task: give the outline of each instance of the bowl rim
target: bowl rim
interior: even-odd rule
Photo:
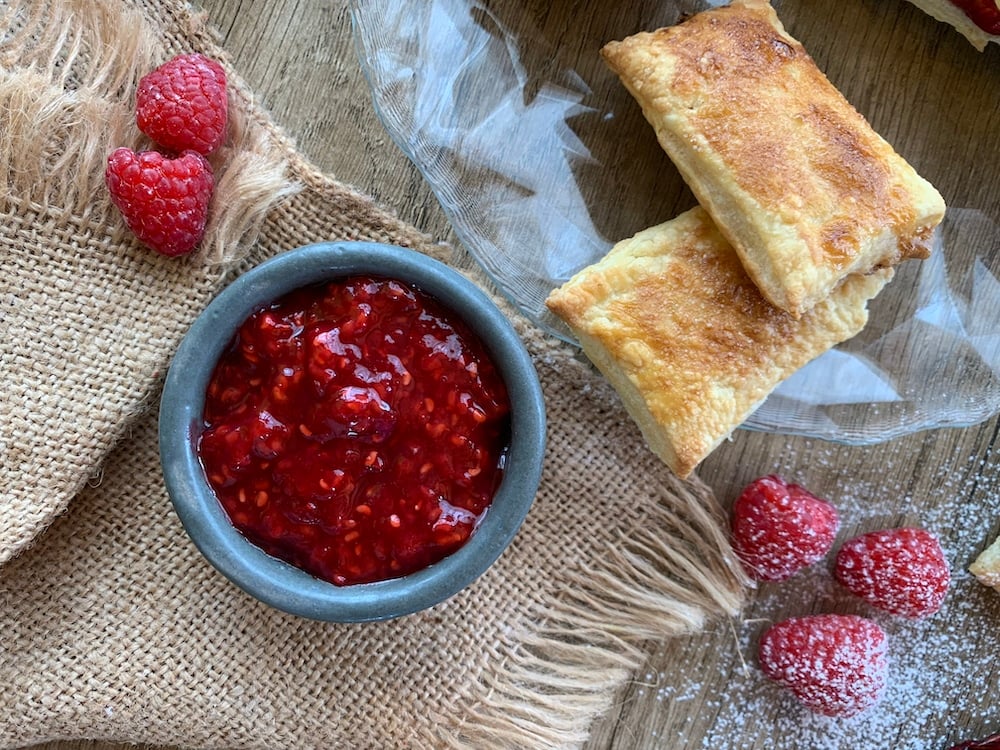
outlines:
[[[456,270],[418,251],[392,245],[361,241],[334,241],[309,244],[280,253],[245,272],[220,291],[193,322],[177,347],[167,372],[160,401],[158,434],[162,472],[170,500],[187,534],[206,559],[229,580],[254,597],[279,610],[315,620],[353,622],[385,620],[417,612],[441,602],[468,586],[496,561],[515,536],[532,505],[540,482],[545,449],[546,419],[543,394],[531,357],[510,321],[482,289]],[[356,274],[369,274],[404,281],[431,295],[465,322],[480,337],[507,386],[511,402],[511,440],[502,481],[476,531],[462,547],[439,562],[405,577],[372,583],[336,586],[270,555],[244,537],[231,522],[204,476],[197,448],[207,385],[217,360],[245,319],[260,307],[297,288]]]

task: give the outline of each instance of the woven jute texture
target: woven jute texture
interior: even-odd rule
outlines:
[[[156,440],[156,404],[163,373],[181,336],[206,303],[233,275],[283,250],[320,240],[355,239],[394,243],[449,259],[448,250],[308,164],[255,101],[199,16],[175,0],[16,0],[0,3],[5,32],[0,42],[0,275],[2,312],[0,422],[0,744],[8,748],[58,738],[90,738],[211,748],[562,747],[583,743],[593,719],[608,708],[616,690],[644,660],[642,643],[700,629],[708,618],[738,612],[744,580],[734,568],[712,493],[696,479],[679,482],[645,448],[611,388],[569,347],[547,337],[506,307],[534,359],[546,396],[549,430],[542,484],[532,511],[509,551],[471,587],[432,610],[380,624],[341,625],[294,618],[249,598],[207,564],[184,533],[163,487]],[[114,146],[148,147],[133,125],[131,109],[137,77],[174,53],[199,50],[220,59],[230,72],[232,121],[227,146],[212,158],[218,180],[207,237],[198,253],[181,260],[162,259],[135,244],[103,192],[103,161]]]

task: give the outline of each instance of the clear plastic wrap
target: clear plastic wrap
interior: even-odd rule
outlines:
[[[571,342],[573,336],[543,305],[549,292],[581,268],[600,259],[616,240],[674,216],[695,203],[635,106],[596,53],[606,40],[633,34],[637,17],[647,29],[675,23],[683,16],[722,2],[639,2],[609,14],[603,38],[587,38],[548,24],[549,15],[526,8],[519,18],[500,18],[488,5],[472,0],[429,0],[401,3],[391,0],[355,0],[351,9],[359,58],[380,117],[391,137],[425,176],[462,242],[504,294],[534,323]],[[889,287],[871,304],[871,322],[862,334],[818,359],[787,380],[744,424],[748,428],[860,444],[877,442],[921,429],[975,424],[1000,410],[1000,230],[986,214],[973,209],[949,208],[931,260],[903,263]]]

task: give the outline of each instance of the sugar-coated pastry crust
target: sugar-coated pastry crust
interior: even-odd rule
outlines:
[[[945,206],[940,194],[881,138],[820,71],[799,42],[786,34],[768,1],[737,0],[729,6],[704,11],[673,27],[642,33],[606,45],[601,54],[641,106],[659,140],[701,203],[739,254],[749,274],[772,303],[798,316],[825,297],[845,276],[928,254],[934,228],[943,218]]]
[[[892,276],[892,268],[849,277],[828,297],[798,319],[768,303],[744,270],[739,259],[702,207],[696,207],[665,223],[643,231],[615,245],[603,260],[582,270],[548,297],[547,306],[570,326],[588,356],[619,393],[631,417],[637,422],[649,446],[678,476],[685,477],[748,416],[779,383],[822,352],[858,333],[867,321],[866,304]]]
[[[972,21],[963,11],[949,0],[908,0],[913,4],[937,20],[951,25],[979,50],[983,51],[989,42],[1000,43],[1000,36],[989,34]]]
[[[970,572],[983,584],[1000,591],[1000,536],[994,542],[981,553],[969,568]]]

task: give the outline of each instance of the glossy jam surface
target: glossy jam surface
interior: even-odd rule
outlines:
[[[951,0],[953,4],[963,11],[977,26],[987,33],[993,35],[1000,35],[1000,8],[995,0]]]
[[[346,585],[400,577],[430,565],[464,545],[487,509],[499,484],[509,441],[509,403],[505,386],[479,339],[453,314],[423,292],[396,281],[368,276],[347,278],[296,291],[256,313],[243,324],[216,367],[207,391],[200,454],[206,475],[235,527],[265,551],[333,584]]]

